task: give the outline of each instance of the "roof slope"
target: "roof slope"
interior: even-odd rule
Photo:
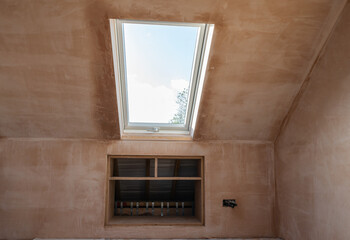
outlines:
[[[200,139],[228,139],[273,141],[278,132],[278,129],[312,64],[320,48],[344,5],[345,0],[297,0],[291,1],[269,0],[229,0],[211,1],[207,0],[183,1],[146,0],[142,1],[131,0],[69,1],[31,1],[11,0],[0,2],[0,137],[44,137],[118,139],[119,135],[111,45],[108,18],[197,22],[215,23],[215,29],[212,49],[195,138]]]

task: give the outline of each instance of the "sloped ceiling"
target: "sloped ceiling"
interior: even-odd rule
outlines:
[[[273,141],[293,100],[346,1],[342,0],[295,0],[291,1],[271,0],[190,0],[168,1],[134,0],[65,1],[59,0],[43,1],[1,0],[0,5],[0,137],[43,137],[119,139],[119,132],[111,47],[108,18],[113,18],[168,21],[202,22],[215,23],[214,37],[205,86],[195,135],[195,139],[229,139]]]

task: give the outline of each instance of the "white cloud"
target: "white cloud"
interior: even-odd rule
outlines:
[[[146,82],[139,81],[137,76],[133,75],[128,77],[128,84],[129,92],[128,90],[129,110],[129,120],[132,122],[147,122],[168,123],[173,117],[176,112],[178,107],[176,103],[177,90],[164,86],[165,85],[154,86]]]
[[[174,79],[176,80],[171,80],[171,87],[177,91],[183,91],[184,88],[188,88],[189,86],[189,82],[187,80],[183,79]]]

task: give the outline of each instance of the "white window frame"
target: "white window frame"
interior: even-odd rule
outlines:
[[[204,82],[204,77],[206,70],[210,46],[213,33],[214,25],[201,23],[164,22],[158,21],[122,20],[117,19],[110,19],[111,37],[116,84],[118,107],[119,123],[121,135],[122,138],[130,134],[142,134],[163,135],[187,135],[193,137],[195,127],[195,123],[198,113],[199,103]],[[124,39],[123,26],[124,23],[145,24],[149,24],[175,26],[182,26],[197,27],[199,28],[195,50],[194,59],[191,73],[191,77],[189,91],[189,99],[186,113],[185,124],[157,123],[137,123],[129,122],[127,87],[126,63],[124,51],[125,47]]]

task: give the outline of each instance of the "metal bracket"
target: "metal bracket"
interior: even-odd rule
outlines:
[[[238,206],[235,199],[224,199],[223,202],[223,207],[229,207],[233,208],[237,206]]]

